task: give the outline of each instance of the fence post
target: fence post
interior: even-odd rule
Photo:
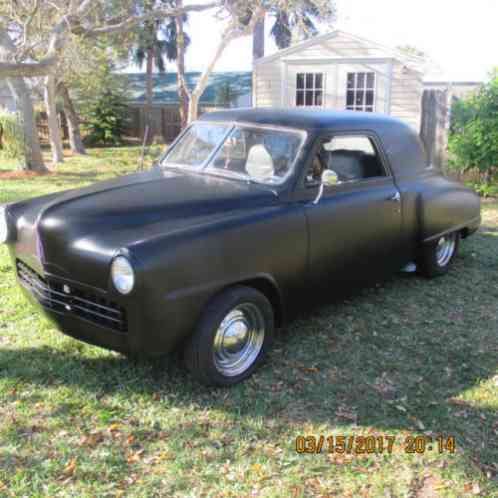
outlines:
[[[447,90],[424,90],[422,100],[422,110],[420,136],[426,148],[430,163],[446,172],[447,162],[448,120],[449,115],[448,94]]]

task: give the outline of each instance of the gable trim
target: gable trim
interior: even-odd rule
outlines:
[[[364,64],[387,63],[393,62],[395,59],[391,57],[326,57],[320,58],[282,58],[282,61],[289,65],[296,64],[313,64],[317,65],[324,64],[357,64]]]
[[[257,65],[277,60],[284,57],[300,51],[321,42],[330,40],[340,35],[341,35],[366,45],[373,46],[386,53],[386,59],[394,59],[406,64],[423,64],[427,62],[424,58],[416,56],[405,55],[396,50],[364,38],[339,30],[335,30],[328,33],[316,36],[307,40],[300,42],[285,49],[280,50],[273,54],[261,58],[254,61],[252,65]]]

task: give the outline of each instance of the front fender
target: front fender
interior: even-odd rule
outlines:
[[[163,352],[171,350],[192,332],[208,302],[217,294],[227,287],[235,284],[265,280],[272,285],[283,307],[292,293],[299,289],[305,279],[308,243],[305,217],[302,207],[283,205],[267,207],[243,215],[186,229],[134,245],[130,250],[140,262],[140,277],[144,319],[151,348],[159,349]]]

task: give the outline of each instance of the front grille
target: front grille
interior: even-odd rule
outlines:
[[[17,261],[17,271],[20,282],[44,307],[60,312],[72,314],[97,324],[123,333],[127,332],[126,312],[122,307],[90,292],[77,289],[72,285],[68,286],[70,293],[65,292],[65,285],[58,282],[48,281],[21,261]]]

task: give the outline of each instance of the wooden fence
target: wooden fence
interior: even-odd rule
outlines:
[[[36,123],[40,140],[42,143],[49,143],[49,131],[47,115],[45,112],[41,112],[37,117]],[[67,140],[69,136],[67,122],[67,120],[63,111],[59,111],[58,114],[58,118],[61,130],[62,130],[62,136],[63,140]]]
[[[448,93],[446,90],[424,90],[422,100],[422,110],[420,136],[425,146],[429,160],[434,165],[446,172],[447,160],[447,148],[450,112],[449,110]]]
[[[151,130],[149,130],[150,138],[156,142],[163,143],[170,143],[177,137],[181,130],[181,125],[179,109],[177,105],[166,105],[162,106],[156,105],[151,108],[150,112]],[[126,135],[133,138],[138,138],[142,139],[144,137],[146,122],[144,106],[129,106],[129,117]],[[199,114],[220,109],[220,107],[214,107],[202,106],[200,110]]]

